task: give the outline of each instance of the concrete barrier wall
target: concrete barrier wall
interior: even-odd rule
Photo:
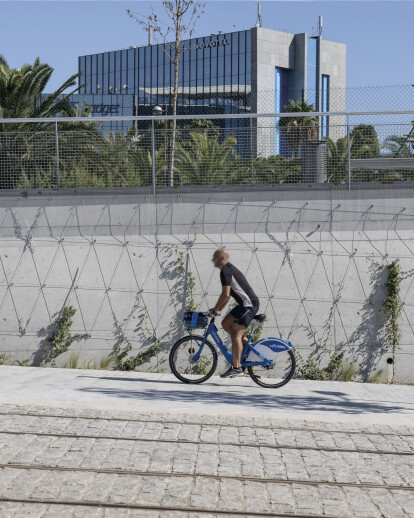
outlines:
[[[177,262],[179,252],[195,280],[193,297],[203,311],[213,306],[220,292],[219,272],[212,267],[211,256],[216,247],[226,246],[235,265],[244,272],[260,298],[262,311],[268,315],[263,335],[280,336],[291,341],[304,357],[317,346],[346,348],[347,359],[359,363],[362,377],[387,366],[390,349],[384,338],[384,318],[379,309],[384,299],[385,272],[378,269],[376,263],[385,264],[399,257],[403,271],[414,267],[414,206],[411,189],[399,190],[247,192],[225,192],[146,195],[130,194],[87,195],[41,195],[22,198],[2,197],[0,202],[0,353],[30,364],[41,360],[47,337],[53,332],[55,319],[65,304],[77,308],[72,333],[89,333],[91,338],[74,343],[57,361],[58,366],[67,363],[70,351],[81,351],[81,363],[110,354],[119,341],[121,327],[136,352],[149,346],[152,334],[161,339],[161,352],[142,368],[167,371],[169,347],[183,331],[181,324],[187,281]],[[401,284],[401,294],[404,304],[400,325],[402,333],[401,344],[396,356],[396,381],[414,383],[413,330],[412,326],[414,307],[413,275],[408,274]]]

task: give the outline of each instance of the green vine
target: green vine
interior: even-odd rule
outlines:
[[[56,321],[56,331],[47,340],[50,345],[46,346],[46,362],[50,362],[69,349],[70,346],[73,342],[88,338],[90,336],[88,333],[71,335],[71,327],[73,323],[72,317],[75,315],[76,311],[72,306],[65,306],[60,317]]]
[[[342,292],[344,288],[344,283],[343,281],[338,284],[338,290],[336,296],[331,305],[327,319],[322,328],[323,334],[320,338],[308,319],[308,326],[303,326],[307,331],[309,337],[313,339],[316,347],[305,360],[297,349],[295,353],[297,363],[296,372],[299,378],[311,380],[334,380],[340,378],[343,365],[343,359],[346,352],[330,348],[329,343],[332,336],[332,331],[335,309],[342,297]],[[328,363],[326,367],[320,367],[321,357],[328,358]]]
[[[322,369],[314,358],[318,351],[312,351],[305,361],[296,349],[295,354],[297,361],[297,367],[296,371],[298,376],[303,379],[314,380],[333,380],[338,379],[345,351],[329,351],[324,349],[324,352],[329,355],[329,362],[327,366]]]
[[[396,259],[388,264],[382,265],[374,263],[380,270],[386,270],[388,274],[386,283],[383,286],[386,292],[386,296],[381,307],[381,310],[385,316],[386,320],[384,329],[387,342],[392,348],[393,359],[395,360],[395,353],[399,346],[401,338],[401,332],[399,322],[402,313],[403,305],[400,296],[400,289],[401,281],[403,280],[414,271],[413,269],[406,272],[402,271],[400,266],[399,259]]]
[[[186,290],[184,295],[186,300],[185,311],[197,311],[199,307],[196,303],[193,295],[196,283],[196,279],[194,274],[190,270],[185,267],[185,261],[184,252],[178,251],[177,247],[175,251],[177,256],[177,270],[179,274],[183,275],[187,282],[186,285]]]
[[[255,321],[252,321],[247,328],[244,335],[247,339],[249,337],[252,332],[252,339],[251,342],[252,344],[258,341],[260,338],[262,334],[264,325],[264,321],[257,324]]]
[[[146,307],[144,307],[146,314],[143,325],[143,329],[152,344],[147,350],[141,352],[134,356],[127,358],[128,354],[133,349],[133,344],[128,339],[121,324],[116,319],[114,314],[114,323],[118,337],[118,341],[114,351],[115,361],[115,367],[117,370],[130,371],[141,365],[154,356],[160,351],[160,341],[153,332],[149,329],[147,324],[148,318],[148,311]],[[125,320],[128,322],[129,318],[139,305],[136,301],[131,312]]]
[[[5,365],[7,361],[11,358],[11,355],[3,354],[4,353],[0,354],[0,365]]]

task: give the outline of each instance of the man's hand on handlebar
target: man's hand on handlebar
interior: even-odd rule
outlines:
[[[216,310],[213,308],[211,309],[209,309],[208,314],[211,318],[211,316],[217,317],[215,316],[220,316],[221,312],[221,311]]]

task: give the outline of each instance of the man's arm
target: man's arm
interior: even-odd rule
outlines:
[[[219,315],[228,302],[230,298],[230,286],[223,286],[222,288],[222,292],[214,308],[210,309],[209,312],[215,311]]]

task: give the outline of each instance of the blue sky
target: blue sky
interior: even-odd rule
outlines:
[[[55,71],[47,89],[51,92],[72,74],[77,72],[77,56],[145,44],[148,38],[138,24],[127,16],[126,8],[148,14],[150,5],[160,12],[161,4],[157,2],[131,1],[62,1],[58,0],[42,1],[0,1],[0,53],[4,55],[10,66],[19,68],[23,63],[31,63],[37,57],[54,67]],[[323,35],[325,39],[346,43],[348,48],[347,65],[347,86],[413,84],[414,79],[412,27],[414,18],[414,1],[344,1],[328,0],[323,2],[311,1],[291,1],[287,2],[269,1],[262,2],[263,27],[295,33],[302,32],[311,33],[319,15],[323,15]],[[221,30],[225,32],[250,28],[256,24],[257,2],[234,0],[230,1],[207,1],[204,15],[197,24],[195,35],[206,35]]]

